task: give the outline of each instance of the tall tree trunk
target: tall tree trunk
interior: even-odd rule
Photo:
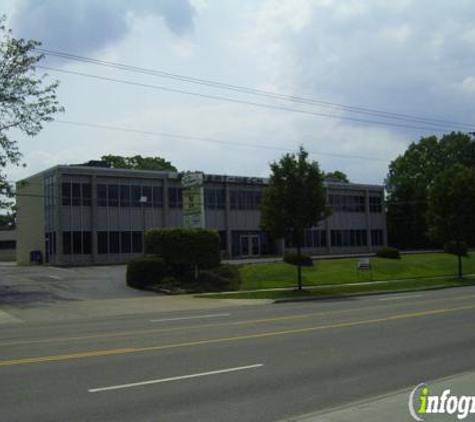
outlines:
[[[301,261],[300,262],[301,249],[300,242],[298,242],[297,245],[297,253],[299,258],[298,261],[297,269],[298,275],[298,290],[301,291],[302,289],[302,280]]]

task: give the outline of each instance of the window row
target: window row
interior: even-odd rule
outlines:
[[[332,246],[337,247],[347,247],[364,246],[368,246],[367,231],[365,230],[331,230],[331,242]]]
[[[56,232],[47,232],[45,235],[45,250],[47,254],[48,255],[52,255],[56,254],[57,248]]]
[[[143,249],[143,232],[139,231],[100,231],[97,233],[98,239],[98,254],[115,254],[142,253]]]
[[[262,191],[248,190],[230,190],[230,209],[251,210],[257,210],[260,208],[262,200]]]
[[[308,230],[305,230],[303,242],[303,247],[308,248],[322,248],[327,246],[327,235],[326,230],[321,230],[312,229]],[[295,247],[294,242],[290,239],[286,239],[285,243],[285,247],[290,248]]]
[[[375,213],[381,213],[383,208],[382,205],[382,197],[380,196],[370,196],[369,199],[369,208],[370,212]]]
[[[97,234],[97,245],[99,254],[113,254],[142,253],[143,249],[143,233],[140,231],[99,231]],[[76,254],[92,254],[92,239],[91,232],[85,231],[73,231],[71,232],[63,232],[62,236],[63,244],[63,252],[65,255]],[[49,239],[51,253],[56,253],[56,248],[55,235],[53,238],[52,234],[47,234],[47,239]]]
[[[122,185],[112,184],[97,184],[97,206],[122,207],[154,207],[159,208],[163,206],[163,188],[159,186]]]
[[[92,254],[92,241],[91,232],[79,231],[74,231],[70,232],[62,232],[63,248],[63,254],[67,255],[74,254]]]
[[[62,182],[62,205],[73,206],[81,206],[79,205],[87,206],[91,205],[91,183]]]
[[[225,209],[225,190],[221,188],[205,188],[204,193],[205,204],[205,208],[210,209]]]
[[[5,241],[0,241],[0,250],[7,250],[16,249],[16,241],[14,240],[7,240]]]
[[[329,200],[330,204],[335,211],[352,212],[365,212],[366,208],[365,205],[365,197],[361,195],[329,195]]]

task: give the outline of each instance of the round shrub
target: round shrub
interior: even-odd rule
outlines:
[[[137,258],[132,260],[127,263],[126,278],[127,285],[131,287],[141,289],[148,288],[160,282],[165,277],[167,270],[165,262],[162,258],[156,257],[144,257],[142,258]]]
[[[292,253],[288,253],[284,255],[283,261],[291,265],[295,265],[296,266],[300,264],[302,266],[313,266],[313,262],[312,258],[308,255],[304,254]]]
[[[207,269],[217,267],[220,262],[220,242],[218,232],[213,230],[181,228],[149,229],[145,235],[145,248],[147,253],[162,257],[168,265],[172,267],[187,266],[192,266],[196,265],[200,268]]]
[[[389,247],[383,247],[376,252],[376,256],[382,258],[395,259],[399,259],[401,258],[399,250],[397,248]]]

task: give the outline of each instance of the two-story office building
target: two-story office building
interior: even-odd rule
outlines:
[[[44,262],[55,265],[85,265],[122,263],[143,253],[143,232],[149,228],[182,226],[183,222],[182,174],[164,171],[125,170],[81,165],[61,165],[46,170],[17,183],[17,263],[27,265],[40,254]],[[260,228],[260,204],[267,180],[263,178],[203,175],[203,227],[219,231],[223,256],[235,258],[282,254],[285,248],[292,248],[291,244],[274,239]],[[381,186],[326,182],[327,199],[334,210],[332,215],[306,234],[304,251],[316,255],[372,252],[386,243],[386,222],[383,204],[383,190]]]

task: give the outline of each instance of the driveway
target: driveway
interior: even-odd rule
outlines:
[[[239,301],[195,298],[191,295],[168,296],[129,288],[125,282],[125,265],[69,268],[41,266],[22,267],[7,263],[0,263],[0,325],[5,324],[25,322],[55,321],[59,322],[72,319],[95,318],[104,318],[112,316],[150,314],[171,312],[181,314],[192,311],[213,309],[247,304],[246,301]],[[253,305],[258,303],[253,301]]]
[[[27,306],[37,306],[43,304],[48,304],[60,301],[77,301],[109,299],[121,299],[134,298],[155,295],[154,293],[137,290],[128,287],[125,282],[125,265],[94,267],[84,267],[64,268],[44,266],[35,266],[23,267],[12,264],[0,264],[0,305]]]

